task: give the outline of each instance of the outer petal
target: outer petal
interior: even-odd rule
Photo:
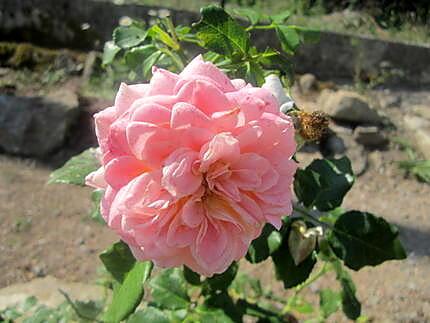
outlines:
[[[118,118],[120,116],[130,108],[133,102],[145,96],[149,85],[145,84],[131,85],[130,86],[122,82],[119,89],[115,101],[115,106]]]
[[[136,108],[133,112],[131,116],[131,121],[138,121],[150,123],[154,124],[159,125],[167,124],[169,122],[170,118],[171,111],[168,109],[156,103],[148,103]]]
[[[178,75],[161,68],[154,67],[152,69],[152,73],[153,75],[151,79],[147,93],[147,96],[162,95],[173,95],[175,86],[179,79]]]
[[[177,142],[169,129],[162,128],[153,124],[142,122],[132,122],[127,125],[126,131],[128,144],[132,152],[136,158],[145,162],[150,167],[155,168],[160,167],[165,159],[177,146]]]
[[[228,77],[219,69],[212,63],[203,61],[202,55],[199,55],[191,61],[180,74],[180,80],[178,84],[179,87],[184,84],[184,81],[197,80],[203,80],[208,81],[217,86],[221,90],[225,92],[233,91],[236,89]]]
[[[143,162],[138,160],[132,156],[123,156],[116,158],[112,159],[105,167],[105,178],[107,183],[113,188],[118,190],[129,182],[136,177],[145,172],[149,171],[149,169]]]

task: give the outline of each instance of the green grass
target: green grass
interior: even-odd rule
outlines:
[[[420,181],[430,184],[430,160],[419,159],[412,145],[408,141],[401,138],[396,137],[392,138],[392,142],[398,145],[399,148],[407,154],[408,158],[407,160],[399,161],[397,163],[400,169],[403,169],[406,173],[414,176]]]
[[[252,8],[263,12],[269,14],[277,13],[283,10],[289,10],[295,13],[289,22],[299,25],[330,31],[370,36],[376,37],[381,39],[399,41],[420,44],[430,44],[430,26],[420,25],[416,25],[409,23],[405,23],[399,28],[392,28],[384,29],[379,26],[371,16],[363,12],[351,11],[326,14],[321,6],[316,5],[310,9],[304,8],[304,1],[298,0],[256,0],[256,4]],[[200,8],[209,4],[219,4],[220,1],[212,0],[166,0],[162,1],[156,0],[108,0],[118,4],[135,3],[145,5],[162,6],[170,8],[193,11],[199,11]],[[227,10],[238,6],[236,0],[231,0],[227,2]],[[243,5],[247,3],[247,0],[242,0]]]

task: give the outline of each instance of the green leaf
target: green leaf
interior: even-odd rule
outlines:
[[[101,198],[102,200],[104,194],[104,190],[98,189],[96,190],[95,190],[91,193],[92,207],[90,214],[90,218],[95,221],[102,224],[105,224],[105,221],[102,216],[100,210],[100,206]]]
[[[187,292],[187,288],[186,283],[181,270],[178,268],[171,269],[166,269],[161,272],[150,281],[150,285],[152,288],[152,295],[154,303],[161,308],[172,309],[172,310],[179,309],[183,309],[188,308],[190,300]]]
[[[278,14],[274,15],[270,15],[269,18],[273,23],[278,24],[282,24],[291,16],[291,12],[289,10],[285,10]]]
[[[190,284],[196,286],[201,285],[202,281],[201,283],[200,275],[197,273],[196,273],[186,266],[183,267],[183,272],[185,280]]]
[[[274,252],[278,249],[282,241],[282,237],[280,233],[270,224],[266,224],[263,229],[261,235],[257,239],[253,240],[248,250],[246,257],[247,260],[252,263],[258,263],[266,259]]]
[[[260,298],[263,294],[263,290],[259,279],[253,278],[246,274],[239,271],[236,277],[229,288],[233,289],[241,298]]]
[[[354,178],[350,162],[346,156],[339,159],[319,159],[315,160],[307,167],[304,170],[300,169],[296,172],[294,183],[294,191],[301,202],[307,207],[315,206],[319,211],[330,211],[341,205],[344,197],[354,183]]]
[[[299,26],[292,26],[299,34],[303,43],[315,43],[319,41],[320,39],[320,31],[317,29]]]
[[[430,183],[430,160],[412,160],[410,161],[402,161],[398,162],[399,167],[409,173],[415,175],[418,179],[419,180],[423,182]]]
[[[342,307],[343,311],[348,318],[352,320],[356,319],[360,316],[361,312],[361,305],[355,294],[356,292],[356,287],[349,274],[342,266],[342,263],[338,260],[332,261],[333,267],[336,273],[336,278],[340,283],[342,288],[341,295],[342,303]]]
[[[216,274],[211,277],[206,279],[205,284],[209,287],[211,291],[223,290],[227,290],[227,289],[233,281],[236,276],[239,267],[237,263],[233,262],[226,271],[220,274]]]
[[[197,313],[199,317],[199,321],[197,322],[214,323],[231,323],[235,322],[221,309],[211,308],[203,305],[199,305],[199,306],[195,308],[195,312]]]
[[[314,312],[314,310],[313,306],[302,297],[299,295],[295,295],[291,297],[289,297],[287,306],[292,310],[302,314],[310,314]]]
[[[177,42],[173,40],[171,36],[158,25],[153,25],[148,31],[148,35],[153,38],[159,40],[169,47],[175,50],[179,50],[180,46]]]
[[[170,323],[169,317],[162,311],[154,307],[150,306],[148,306],[145,310],[141,310],[136,312],[132,315],[131,315],[127,321],[127,323],[142,323],[146,322],[151,323]]]
[[[397,259],[398,260],[406,258],[406,253],[398,237],[399,232],[397,228],[380,217],[377,217],[369,213],[357,211],[350,211],[341,215],[335,223],[332,233],[329,237],[329,242],[337,256],[342,259],[347,266],[352,269],[358,270],[367,265],[375,266],[385,261]]]
[[[281,315],[269,309],[265,308],[261,302],[254,304],[242,299],[239,299],[236,305],[244,314],[258,318],[260,318],[258,322],[262,322],[279,323],[285,322]]]
[[[136,261],[127,244],[121,241],[115,243],[107,250],[100,254],[100,258],[106,268],[119,283],[123,282],[126,275],[132,269],[136,262]]]
[[[127,274],[122,284],[117,288],[114,291],[112,302],[108,307],[103,319],[108,322],[119,322],[127,318],[136,308],[139,304],[144,294],[144,283],[150,276],[153,266],[152,262],[146,261],[148,262],[136,262],[132,269]]]
[[[96,156],[96,149],[92,148],[86,150],[80,154],[72,158],[68,161],[60,168],[56,170],[50,174],[50,178],[47,184],[56,183],[71,184],[76,185],[85,186],[85,177],[92,172],[99,168],[100,164]]]
[[[113,40],[115,45],[121,48],[130,48],[136,46],[140,44],[144,41],[147,36],[147,31],[144,30],[140,25],[136,23],[132,23],[131,25],[127,26],[120,26],[115,29],[113,33]]]
[[[335,313],[340,307],[342,303],[341,294],[330,289],[323,289],[319,291],[320,302],[320,309],[324,318],[328,318],[331,314]]]
[[[146,58],[147,58],[153,53],[158,50],[153,44],[148,44],[150,45],[146,45],[135,47],[127,51],[125,55],[125,61],[127,65],[130,69],[134,69],[138,67],[139,65],[140,67]]]
[[[300,37],[296,30],[295,29],[290,27],[290,26],[281,25],[277,25],[276,28],[276,32],[281,44],[282,49],[286,52],[290,54],[294,54],[295,50],[296,50],[300,43]]]
[[[65,298],[67,302],[72,308],[78,316],[84,318],[88,320],[96,320],[97,316],[101,313],[103,309],[103,305],[99,302],[89,301],[85,302],[79,301],[73,301],[68,294],[60,289],[59,291]]]
[[[242,322],[243,311],[238,305],[238,304],[234,302],[232,298],[226,290],[221,290],[223,291],[218,291],[214,293],[211,293],[205,297],[204,302],[204,306],[207,306],[209,308],[213,308],[222,309],[226,315],[230,317],[234,322]]]
[[[306,258],[298,265],[296,265],[292,256],[289,250],[288,239],[284,238],[281,246],[271,256],[275,266],[276,275],[277,279],[282,280],[286,289],[299,285],[307,279],[311,273],[313,269],[316,262],[316,259],[313,253]],[[286,231],[285,237],[289,236],[291,229],[291,224],[295,221],[289,221],[290,225]]]
[[[252,25],[255,25],[261,21],[264,17],[265,16],[258,11],[248,8],[234,8],[232,13],[240,17],[244,17],[248,19]]]
[[[102,61],[102,65],[106,66],[112,63],[116,56],[121,50],[121,49],[119,46],[115,45],[113,41],[109,41],[105,43],[103,53]]]
[[[262,67],[257,63],[253,61],[249,61],[245,63],[246,69],[245,80],[248,82],[257,86],[259,86],[263,85],[265,80],[264,77],[264,71]]]
[[[29,296],[31,297],[27,297],[22,305],[21,309],[22,309],[23,312],[27,312],[28,311],[38,303],[37,298],[33,296]]]
[[[202,8],[201,11],[202,19],[197,23],[193,25],[193,28],[196,33],[198,39],[202,41],[203,47],[220,54],[230,56],[239,55],[239,57],[243,57],[247,55],[249,48],[250,40],[248,32],[226,13],[222,8],[212,5]]]
[[[163,53],[159,51],[157,51],[153,53],[143,61],[143,75],[147,80],[150,77],[152,68],[157,62],[161,57]]]

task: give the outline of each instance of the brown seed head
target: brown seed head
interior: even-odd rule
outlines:
[[[322,137],[328,129],[329,121],[328,116],[324,113],[320,111],[311,112],[311,113],[303,111],[298,111],[298,129],[299,133],[305,140],[310,141],[315,141],[321,139]]]

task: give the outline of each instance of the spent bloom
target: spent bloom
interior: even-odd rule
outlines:
[[[87,185],[106,190],[101,205],[101,212],[106,222],[130,247],[135,257],[140,260],[151,260],[161,267],[187,266],[196,272],[208,276],[225,271],[233,261],[238,260],[245,255],[252,240],[259,236],[264,225],[268,222],[280,229],[282,217],[291,213],[291,186],[297,165],[291,158],[295,151],[294,128],[291,119],[279,112],[279,102],[268,89],[254,87],[239,79],[231,80],[214,65],[198,56],[178,75],[155,67],[150,84],[121,85],[113,106],[95,114],[96,132],[100,148],[101,167],[87,177]]]

